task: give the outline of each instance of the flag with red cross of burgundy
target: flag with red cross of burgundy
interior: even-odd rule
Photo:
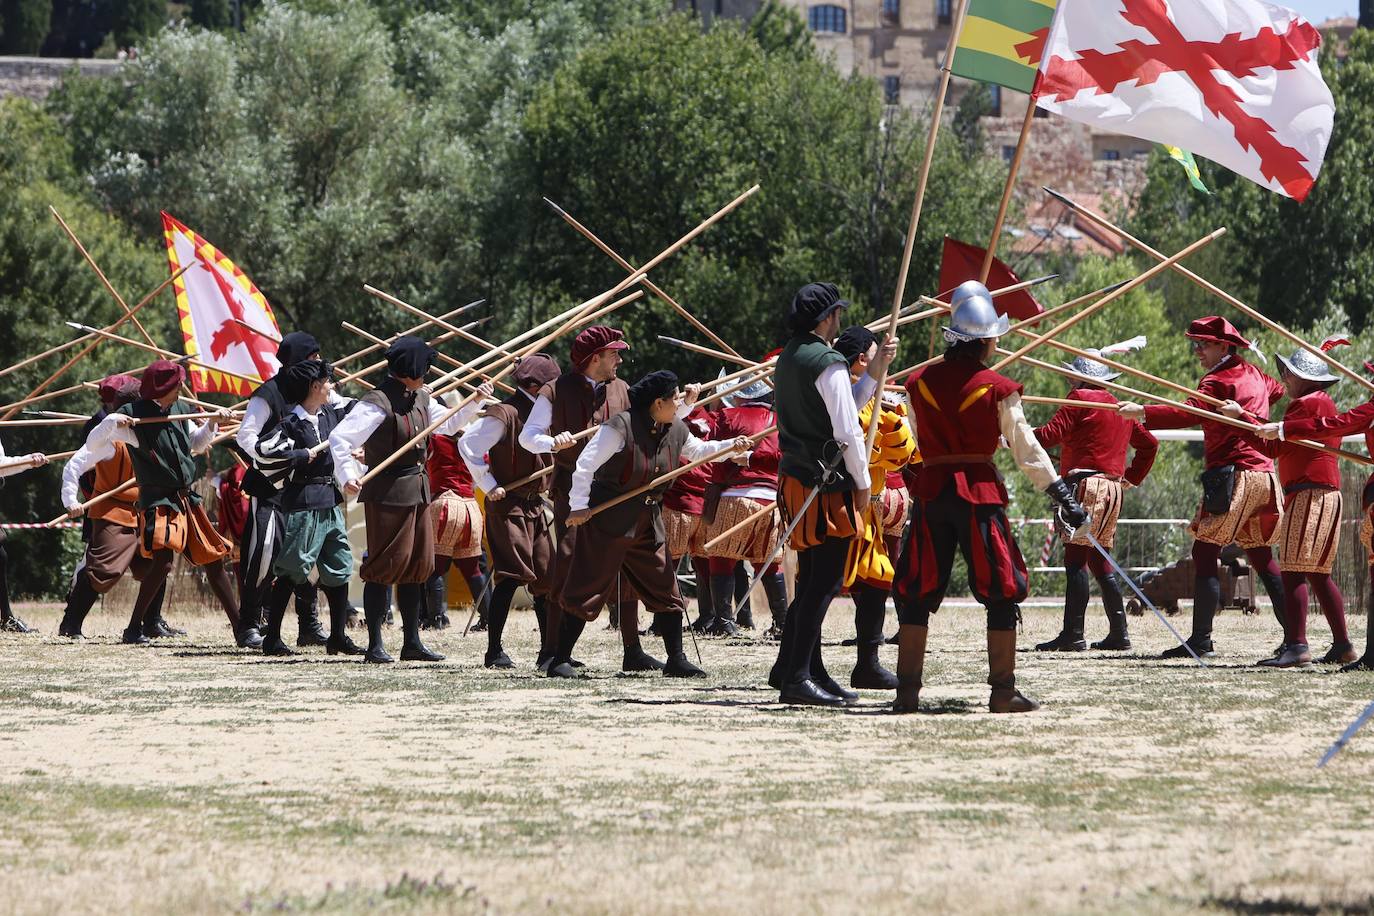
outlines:
[[[1060,0],[1057,15],[1048,35],[1034,92],[1039,107],[1096,128],[1190,150],[1272,190],[1299,200],[1306,198],[1320,170],[1333,125],[1334,101],[1318,70],[1319,31],[1295,12],[1257,0]]]

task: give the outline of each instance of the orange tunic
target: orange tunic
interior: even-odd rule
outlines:
[[[134,473],[127,445],[121,441],[114,441],[115,455],[97,464],[94,471],[95,479],[92,497],[105,493],[134,478]],[[100,519],[129,528],[137,528],[136,504],[140,490],[136,484],[115,495],[103,500],[90,508],[89,515],[92,519]]]

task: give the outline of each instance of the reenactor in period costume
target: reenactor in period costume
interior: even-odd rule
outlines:
[[[1103,556],[1090,545],[1089,533],[1108,551],[1113,546],[1125,488],[1139,486],[1151,469],[1158,449],[1158,440],[1142,426],[1106,409],[1061,405],[1049,422],[1034,432],[1045,450],[1060,446],[1059,475],[1074,488],[1077,500],[1090,515],[1090,522],[1064,542],[1064,559],[1067,581],[1062,631],[1053,639],[1035,646],[1038,651],[1080,652],[1088,649],[1084,634],[1086,608],[1090,598],[1089,572],[1098,583],[1109,628],[1108,636],[1092,644],[1092,649],[1120,651],[1131,648],[1121,586]],[[1110,381],[1121,375],[1099,361],[1080,356],[1064,365],[1084,378],[1074,381],[1067,397],[1072,400],[1101,404],[1118,404],[1115,396],[1090,380]],[[1113,354],[1136,348],[1133,341],[1087,352]],[[1126,459],[1131,448],[1135,452],[1128,468]]]
[[[131,644],[148,643],[142,624],[169,574],[176,554],[182,553],[191,563],[202,568],[209,586],[219,601],[242,647],[259,648],[261,635],[241,625],[237,598],[222,560],[229,547],[209,521],[193,488],[196,478],[194,456],[209,450],[219,422],[213,418],[188,431],[188,421],[163,420],[193,411],[179,400],[179,391],[186,377],[182,364],[159,359],[145,369],[140,384],[140,399],[109,414],[92,430],[83,446],[97,463],[115,456],[117,446],[125,445],[138,486],[138,551],[148,566],[122,641]]]
[[[846,563],[845,583],[855,604],[856,664],[850,675],[850,687],[862,689],[896,690],[897,676],[880,664],[879,651],[884,642],[883,631],[888,597],[891,592],[894,572],[887,532],[895,522],[885,515],[889,503],[882,498],[892,474],[898,474],[918,455],[914,436],[907,422],[905,406],[898,396],[883,391],[881,399],[871,399],[859,410],[859,423],[865,430],[871,422],[875,403],[880,403],[879,427],[869,459],[869,476],[881,490],[870,502],[869,511],[861,516],[862,529],[852,543]],[[877,353],[878,339],[868,328],[856,326],[845,330],[834,343],[834,349],[847,359],[851,381],[856,382],[867,372],[868,365]]]
[[[574,441],[571,437],[629,408],[627,385],[615,375],[622,360],[621,352],[628,348],[619,329],[593,325],[580,332],[573,341],[570,356],[571,366],[542,388],[519,434],[519,444],[533,455],[552,455],[555,467],[549,489],[553,510],[554,555],[550,581],[560,583],[566,577],[577,533],[567,525],[573,470],[587,440]],[[558,644],[558,631],[564,619],[562,597],[556,588],[548,596],[549,609],[538,664],[545,669]],[[637,629],[637,621],[621,619],[621,627]]]
[[[1030,712],[1040,707],[1015,689],[1016,630],[1020,604],[1027,596],[1028,574],[1006,514],[1008,495],[992,457],[1004,439],[1018,467],[1057,504],[1061,523],[1074,530],[1085,522],[1087,516],[1037,440],[1022,411],[1022,386],[985,366],[1010,322],[996,311],[986,287],[971,280],[954,291],[944,359],[911,375],[906,383],[922,457],[910,524],[898,566],[899,622],[898,690],[894,712],[917,712],[930,615],[939,609],[948,586],[956,549],[964,555],[973,596],[987,609],[990,709],[994,713]]]
[[[271,432],[257,439],[254,462],[281,496],[275,501],[284,515],[279,547],[270,572],[274,582],[269,595],[262,649],[266,656],[296,655],[281,639],[281,628],[288,603],[300,586],[310,581],[311,571],[318,568],[319,585],[326,597],[330,614],[330,630],[326,644],[328,654],[360,655],[364,653],[344,632],[349,611],[348,585],[354,568],[344,517],[343,500],[335,475],[328,437],[349,409],[329,406],[333,389],[331,367],[317,359],[306,359],[283,369],[274,378],[278,392],[290,409]]]
[[[664,618],[658,628],[668,654],[663,670],[666,677],[702,677],[704,672],[688,661],[683,651],[682,635],[685,606],[678,589],[674,563],[668,555],[660,510],[667,483],[592,515],[591,510],[638,489],[680,466],[682,458],[692,461],[710,457],[720,460],[749,447],[749,440],[741,438],[717,443],[696,438],[677,415],[685,400],[673,372],[659,371],[646,375],[627,391],[630,408],[605,420],[580,455],[571,481],[568,524],[578,530],[572,556],[560,585],[565,615],[556,653],[548,668],[549,677],[577,677],[570,655],[587,621],[596,619],[619,574],[624,575],[649,611]]]
[[[128,445],[116,440],[98,452],[85,447],[78,449],[63,469],[61,499],[71,517],[85,517],[89,528],[85,555],[74,573],[59,629],[59,636],[81,639],[84,620],[100,597],[111,590],[128,571],[141,583],[138,601],[149,608],[143,619],[143,635],[153,638],[174,634],[171,630],[160,627],[160,611],[165,593],[165,580],[159,584],[147,575],[151,561],[139,552],[138,485],[118,489],[136,477]],[[107,415],[139,400],[140,383],[130,376],[112,376],[102,381],[101,408],[96,425]],[[81,509],[83,501],[111,491],[119,491],[90,507],[89,511]],[[142,594],[148,588],[156,589],[157,595]]]
[[[684,558],[690,558],[695,578],[699,617],[690,624],[695,631],[716,633],[709,564],[704,554],[704,540],[705,524],[703,518],[707,497],[707,490],[712,478],[712,464],[699,467],[673,480],[663,500],[662,515],[669,555],[675,564]],[[684,420],[693,434],[701,439],[714,438],[713,431],[718,415],[698,405]]]
[[[824,668],[819,637],[828,608],[842,588],[851,542],[861,529],[871,491],[865,439],[858,417],[858,406],[873,397],[877,383],[895,353],[895,340],[879,349],[866,374],[856,383],[851,381],[847,359],[830,346],[840,330],[846,302],[832,283],[812,283],[801,288],[791,302],[786,322],[792,335],[777,358],[774,382],[780,448],[779,501],[785,523],[795,522],[788,544],[797,553],[798,571],[795,594],[787,612],[778,657],[768,680],[779,691],[782,702],[812,705],[837,706],[855,703],[857,694],[840,686]],[[813,489],[818,493],[803,512],[803,506]]]
[[[1195,584],[1192,630],[1188,643],[1198,656],[1213,656],[1212,624],[1220,599],[1219,558],[1224,547],[1235,542],[1245,551],[1251,567],[1268,595],[1281,628],[1286,629],[1285,603],[1279,568],[1274,560],[1272,546],[1279,540],[1283,509],[1281,490],[1272,462],[1244,431],[1215,421],[1199,420],[1193,414],[1168,405],[1142,406],[1123,402],[1122,415],[1153,430],[1202,426],[1205,470],[1202,476],[1202,502],[1190,526],[1195,538],[1192,550]],[[1205,372],[1197,390],[1216,399],[1236,401],[1248,415],[1262,423],[1268,419],[1271,405],[1283,396],[1283,386],[1243,359],[1238,352],[1252,346],[1228,320],[1213,316],[1192,321],[1186,333]],[[1163,652],[1165,658],[1189,658],[1188,650],[1180,645]],[[1190,398],[1189,406],[1210,409],[1206,403]]]
[[[394,585],[404,630],[401,660],[440,661],[444,656],[427,648],[421,640],[419,624],[425,584],[433,572],[435,546],[428,477],[425,473],[426,439],[407,445],[421,431],[449,416],[434,432],[448,435],[464,427],[480,407],[476,398],[454,413],[423,386],[436,351],[418,337],[402,336],[387,349],[388,377],[360,400],[328,437],[337,479],[347,496],[356,495],[364,510],[368,550],[359,570],[363,582],[381,587],[364,591],[364,612],[370,639],[365,661],[384,664],[394,660],[385,648],[381,629],[386,615],[386,587]],[[401,455],[364,484],[365,468],[352,456],[355,449],[362,447],[366,466],[378,465],[406,446]]]
[[[8,556],[4,548],[4,531],[0,529],[0,631],[18,633],[31,633],[36,632],[11,610],[8,582]],[[11,476],[32,468],[47,465],[48,459],[42,453],[34,453],[18,458],[7,458],[3,446],[0,444],[0,478]]]
[[[781,635],[787,610],[786,586],[779,557],[774,556],[781,533],[778,513],[768,513],[713,547],[708,558],[710,581],[708,593],[713,605],[707,631],[724,635],[734,635],[735,574],[741,562],[748,562],[761,579],[773,622],[769,631],[775,638]],[[709,466],[712,475],[704,503],[705,528],[700,541],[708,543],[769,505],[777,503],[778,471],[781,454],[777,432],[771,432],[743,454]],[[719,412],[713,438],[754,437],[777,424],[772,389],[761,380],[726,398],[730,404]],[[740,625],[753,625],[752,614],[742,609]]]
[[[451,566],[456,566],[463,577],[475,604],[480,628],[485,630],[488,619],[488,590],[481,569],[484,529],[482,508],[476,498],[473,477],[460,453],[462,431],[457,434],[432,436],[426,465],[433,500],[430,505],[434,528],[436,553],[433,572],[426,585],[426,613],[422,618],[422,628],[441,629],[448,627],[446,579]]]
[[[1277,460],[1279,478],[1285,497],[1279,561],[1287,610],[1286,647],[1277,657],[1260,661],[1260,665],[1285,668],[1305,666],[1312,661],[1307,638],[1307,612],[1310,588],[1332,629],[1333,644],[1320,662],[1349,665],[1358,659],[1348,634],[1343,597],[1331,574],[1339,543],[1342,512],[1341,478],[1336,456],[1299,445],[1293,439],[1311,439],[1336,448],[1344,435],[1369,431],[1368,420],[1356,413],[1361,408],[1339,415],[1326,389],[1339,380],[1320,359],[1299,348],[1290,358],[1279,356],[1281,379],[1290,399],[1281,422],[1266,427],[1276,438],[1257,443],[1265,453]]]
[[[488,406],[457,442],[475,484],[485,492],[485,528],[491,555],[492,592],[488,609],[487,648],[483,665],[502,669],[515,667],[502,646],[504,631],[515,592],[522,585],[530,590],[541,635],[546,627],[553,547],[543,495],[548,489],[548,475],[519,483],[553,465],[550,456],[533,454],[519,444],[520,434],[542,387],[560,377],[558,362],[544,352],[522,358],[512,376],[517,391],[500,403]]]
[[[272,585],[270,571],[281,547],[284,519],[278,492],[265,481],[259,469],[250,466],[243,480],[243,490],[251,499],[240,542],[238,576],[240,584],[241,626],[246,630],[260,628],[267,597]],[[260,384],[248,401],[235,441],[241,451],[251,462],[260,438],[271,434],[291,410],[279,390],[278,380],[274,377]],[[306,583],[299,592],[296,607],[298,615],[298,646],[321,645],[326,641],[318,620],[314,587]],[[286,334],[279,344],[276,356],[280,366],[278,373],[302,361],[320,359],[320,345],[312,334],[298,331]],[[342,406],[342,400],[335,395],[334,406]]]

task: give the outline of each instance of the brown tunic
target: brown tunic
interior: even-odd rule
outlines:
[[[513,579],[526,585],[534,595],[548,595],[550,588],[553,545],[542,494],[547,490],[549,474],[508,493],[503,500],[492,500],[489,494],[485,504],[487,540],[493,563],[493,574],[497,580]],[[551,466],[552,456],[532,454],[519,445],[518,438],[534,403],[522,393],[516,393],[504,402],[487,408],[484,415],[500,422],[503,427],[501,438],[487,453],[488,465],[493,476],[502,487]]]
[[[366,582],[392,585],[422,583],[432,575],[434,560],[434,529],[428,506],[430,499],[429,481],[425,469],[428,441],[423,439],[364,485],[358,497],[364,511],[368,552],[360,567],[360,577]],[[388,415],[363,445],[365,461],[370,467],[380,463],[429,424],[429,392],[423,389],[412,394],[391,377],[360,400],[384,410]]]
[[[594,620],[614,590],[617,573],[621,573],[651,613],[681,613],[686,609],[678,590],[673,561],[668,555],[661,513],[661,499],[668,488],[666,484],[599,513],[588,520],[574,542],[569,571],[561,585],[563,610],[587,620]],[[600,467],[593,477],[589,506],[593,508],[634,490],[678,466],[690,432],[681,420],[655,430],[645,414],[626,411],[608,420],[605,425],[619,430],[627,445]]]

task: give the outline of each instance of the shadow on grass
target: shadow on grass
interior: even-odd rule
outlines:
[[[861,703],[846,707],[824,707],[782,703],[777,700],[682,698],[623,698],[608,698],[602,702],[615,705],[670,706],[684,705],[726,708],[740,708],[782,713],[816,711],[833,715],[879,717],[893,716],[890,701]],[[922,704],[919,715],[973,714],[982,709],[962,700],[948,699],[932,703],[928,702]],[[719,688],[705,688],[702,693],[713,691]]]
[[[1325,902],[1312,904],[1284,897],[1248,899],[1235,896],[1205,898],[1202,902],[1202,907],[1243,914],[1279,914],[1283,916],[1317,916],[1321,914],[1338,914],[1342,916],[1374,913],[1374,897],[1354,902]]]

